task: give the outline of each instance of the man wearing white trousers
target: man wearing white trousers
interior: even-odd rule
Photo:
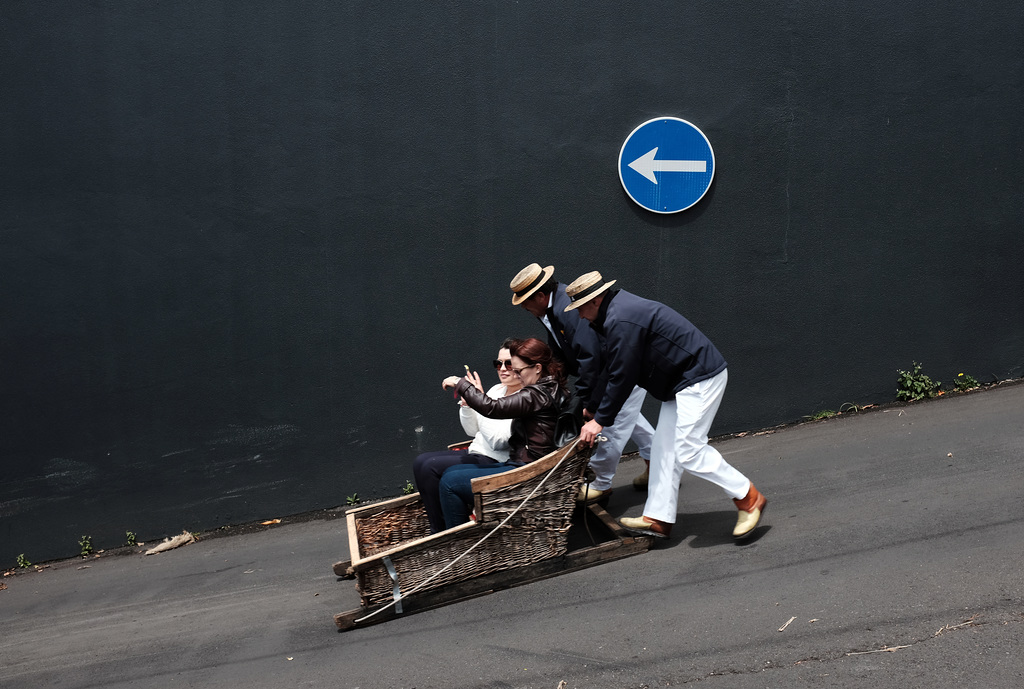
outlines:
[[[610,290],[616,281],[605,281],[596,270],[579,277],[565,289],[571,302],[566,310],[576,309],[598,334],[602,345],[604,386],[593,418],[581,430],[582,443],[591,444],[607,425],[615,424],[636,385],[663,402],[651,447],[649,492],[642,517],[620,519],[621,525],[633,531],[667,538],[676,519],[679,484],[684,473],[690,473],[720,486],[734,502],[739,512],[733,535],[737,540],[749,536],[758,525],[767,500],[743,474],[729,464],[708,442],[708,434],[724,394],[728,377],[726,361],[707,337],[679,313],[661,303],[644,299],[623,290]]]
[[[603,368],[600,341],[595,331],[568,308],[570,300],[566,295],[566,287],[555,280],[553,265],[542,268],[536,263],[532,263],[519,272],[509,284],[513,294],[512,303],[522,307],[540,321],[548,333],[548,342],[557,357],[564,362],[569,373],[576,376],[576,394],[582,399],[585,419],[590,419],[599,399],[594,397],[604,388],[600,375]],[[611,493],[611,485],[625,444],[632,438],[645,462],[649,460],[654,428],[640,412],[647,392],[635,385],[620,409],[615,424],[604,427],[602,435],[608,439],[600,443],[589,464],[596,476],[589,486],[583,486],[576,500],[582,502],[604,501]],[[647,486],[647,471],[633,481],[635,487],[642,489]]]

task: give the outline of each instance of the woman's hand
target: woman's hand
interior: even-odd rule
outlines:
[[[478,372],[473,371],[475,372],[467,373],[466,379],[481,393],[485,393],[481,379]]]
[[[442,385],[443,389],[454,388],[458,383],[462,379],[458,376],[449,376],[443,380]]]

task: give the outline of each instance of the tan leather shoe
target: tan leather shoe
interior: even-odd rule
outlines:
[[[739,539],[750,535],[757,526],[767,503],[766,498],[759,492],[752,482],[748,493],[742,500],[738,499],[733,500],[739,510],[737,523],[733,532],[733,537]]]
[[[649,482],[649,463],[645,468],[644,472],[633,479],[632,484],[636,490],[646,490]]]
[[[619,519],[619,523],[625,528],[630,531],[659,538],[669,538],[672,527],[672,524],[644,516],[636,518],[632,517],[624,517]]]
[[[588,504],[598,502],[606,502],[613,492],[611,488],[604,490],[598,490],[589,485],[582,485],[577,493],[576,500],[579,503],[584,503]]]

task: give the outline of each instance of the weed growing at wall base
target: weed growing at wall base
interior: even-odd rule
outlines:
[[[940,394],[941,382],[932,380],[929,376],[921,373],[921,364],[914,362],[913,371],[898,370],[898,376],[896,396],[899,401],[915,401],[934,397]]]
[[[975,388],[980,387],[980,382],[969,374],[959,373],[954,381],[957,391],[964,392]]]
[[[858,405],[848,402],[842,404],[837,411],[827,409],[819,411],[809,415],[805,415],[804,418],[813,421],[828,419],[843,415],[843,414],[859,412],[876,406],[872,404],[864,405]]]
[[[897,393],[897,400],[910,402],[938,396],[945,394],[941,389],[943,383],[935,381],[921,372],[921,364],[914,362],[913,371],[898,370]],[[981,387],[981,383],[971,375],[963,373],[959,373],[954,380],[953,384],[956,392],[963,393]]]

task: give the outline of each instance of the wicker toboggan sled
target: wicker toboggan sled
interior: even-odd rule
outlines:
[[[450,603],[643,552],[650,548],[652,538],[627,533],[598,505],[590,505],[587,511],[576,509],[575,496],[582,482],[591,451],[574,441],[533,463],[495,475],[473,479],[475,521],[432,535],[418,493],[354,509],[346,513],[351,560],[334,564],[334,571],[339,577],[355,579],[362,607],[334,617],[341,632]],[[570,550],[570,529],[586,530],[591,538],[586,546]],[[577,524],[593,515],[583,527]],[[593,536],[604,536],[599,544]]]

